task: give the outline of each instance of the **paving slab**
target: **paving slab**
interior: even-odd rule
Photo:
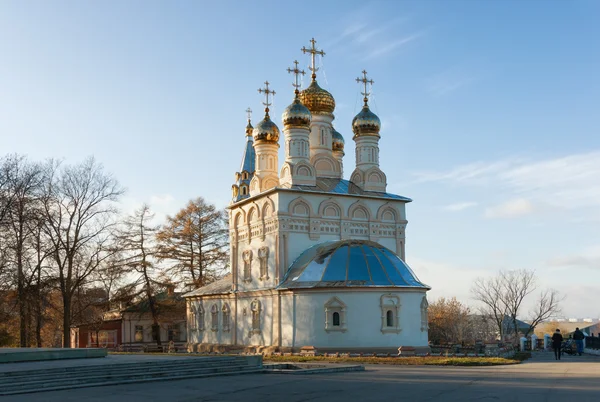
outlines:
[[[341,402],[356,401],[434,401],[438,402],[468,401],[562,402],[569,400],[597,402],[600,398],[600,358],[587,356],[567,356],[559,362],[553,360],[553,355],[549,353],[536,353],[532,359],[522,364],[516,365],[488,367],[451,367],[368,365],[365,372],[352,372],[317,375],[252,374],[248,375],[113,386],[68,390],[27,395],[27,402],[72,402],[84,400],[88,402],[143,402],[159,400],[212,402],[217,401],[259,401],[263,402],[276,401],[296,402],[313,401]],[[22,396],[0,398],[1,402],[23,401]]]

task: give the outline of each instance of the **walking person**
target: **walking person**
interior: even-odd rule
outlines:
[[[577,348],[577,352],[579,356],[581,356],[583,352],[583,342],[585,338],[585,336],[582,331],[578,328],[577,327],[573,335],[573,339],[575,340]]]
[[[563,338],[560,332],[560,329],[556,329],[556,330],[551,339],[552,339],[552,346],[554,350],[555,358],[555,360],[560,360],[561,358],[561,347],[563,339]]]

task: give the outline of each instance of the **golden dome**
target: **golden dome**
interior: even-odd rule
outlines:
[[[377,115],[370,111],[370,110],[366,102],[362,109],[354,118],[352,122],[352,128],[354,133],[354,137],[371,135],[372,136],[379,136],[379,132],[381,128],[381,124],[380,120]]]
[[[343,137],[339,132],[334,129],[333,128],[332,137],[332,149],[335,153],[335,151],[339,151],[343,152],[344,151],[345,141]]]
[[[271,120],[267,113],[262,121],[258,123],[256,127],[253,130],[253,137],[255,142],[262,142],[260,141],[269,142],[273,142],[277,143],[280,135],[280,131],[278,127]]]
[[[323,89],[317,84],[316,80],[313,80],[308,88],[300,92],[299,96],[302,103],[314,114],[333,114],[335,107],[335,101],[331,93]]]
[[[291,105],[288,106],[285,110],[282,117],[283,123],[285,127],[300,127],[309,129],[312,116],[308,108],[301,103],[298,97],[296,97]]]

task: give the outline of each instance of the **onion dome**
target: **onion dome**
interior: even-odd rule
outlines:
[[[329,288],[352,287],[396,287],[428,290],[430,287],[422,283],[403,260],[390,250],[378,243],[366,240],[343,240],[339,241],[328,241],[313,246],[304,251],[290,266],[279,288]]]
[[[355,137],[360,136],[369,136],[367,135],[375,136],[379,136],[379,132],[381,128],[381,122],[377,115],[370,111],[370,110],[366,102],[362,109],[354,118],[352,122],[352,127]]]
[[[335,153],[335,151],[339,151],[343,152],[344,151],[345,141],[342,135],[337,131],[336,131],[334,127],[332,134],[332,149]]]
[[[333,114],[335,107],[335,101],[331,93],[323,89],[317,84],[316,80],[313,80],[308,88],[300,92],[299,96],[302,103],[314,114]]]
[[[270,118],[267,112],[262,122],[261,120],[253,130],[252,134],[255,142],[278,142],[280,134],[280,130]]]
[[[293,127],[310,128],[310,124],[312,116],[308,108],[301,103],[297,96],[292,103],[285,110],[282,117],[283,123],[285,127]]]

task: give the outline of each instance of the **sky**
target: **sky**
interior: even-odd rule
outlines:
[[[551,286],[565,295],[561,316],[600,319],[600,3],[592,0],[548,1],[347,1],[293,2],[101,1],[0,1],[0,153],[24,153],[34,160],[56,157],[75,164],[91,154],[128,189],[122,205],[125,213],[146,201],[160,217],[177,211],[190,199],[201,196],[220,207],[227,207],[245,143],[246,107],[254,109],[253,122],[262,119],[262,98],[257,91],[267,79],[276,93],[270,114],[281,129],[281,113],[293,99],[292,77],[285,71],[296,59],[306,71],[310,59],[299,50],[314,37],[327,55],[318,59],[318,82],[336,98],[335,128],[346,137],[345,178],[349,178],[355,164],[350,120],[361,109],[361,87],[354,81],[365,68],[374,82],[370,106],[382,121],[380,161],[388,180],[388,191],[414,199],[407,207],[407,261],[422,281],[432,286],[428,299],[453,296],[475,307],[469,291],[474,278],[494,276],[499,270],[535,269],[540,290]],[[525,305],[524,318],[536,296]]]

